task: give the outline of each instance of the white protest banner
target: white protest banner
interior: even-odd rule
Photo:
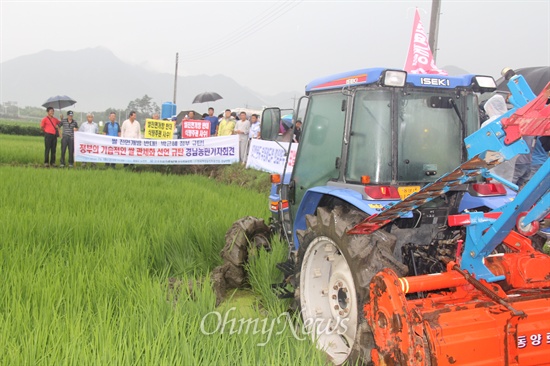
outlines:
[[[81,162],[104,163],[145,164],[171,164],[186,165],[219,164],[231,164],[239,161],[239,147],[238,136],[229,136],[193,139],[161,140],[134,139],[75,132],[75,161]]]
[[[268,141],[256,139],[251,139],[246,167],[269,172],[282,174],[286,160],[286,153],[289,147],[289,142],[280,142]],[[292,172],[295,160],[298,144],[293,143],[289,154],[289,161],[286,172]]]

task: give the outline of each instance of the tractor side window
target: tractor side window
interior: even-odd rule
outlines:
[[[296,187],[296,202],[299,203],[307,190],[312,187],[325,185],[330,180],[339,178],[339,171],[336,166],[336,160],[341,157],[344,129],[345,113],[342,109],[342,102],[346,97],[338,90],[337,92],[313,94],[309,101],[306,117],[303,123],[303,131],[299,146],[297,159],[293,171],[293,177]]]
[[[353,117],[351,127],[349,150],[346,173],[347,180],[351,182],[361,182],[361,176],[369,175],[371,183],[383,183],[391,181],[391,161],[392,157],[391,130],[391,111],[390,106],[391,92],[387,90],[362,90],[357,92],[354,101]]]
[[[462,137],[464,138],[467,136],[478,130],[480,126],[479,107],[479,103],[477,95],[472,93],[465,96],[466,106],[466,135]]]

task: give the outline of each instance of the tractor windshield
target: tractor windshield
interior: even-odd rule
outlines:
[[[463,134],[473,132],[472,126],[462,126],[460,118],[469,120],[472,114],[468,108],[464,108],[464,100],[474,102],[470,94],[465,98],[457,98],[456,91],[425,90],[411,89],[406,92],[388,89],[360,89],[355,94],[346,171],[346,180],[352,182],[360,182],[362,176],[370,176],[370,183],[426,183],[434,181],[443,174],[449,172],[461,163]]]
[[[399,108],[397,126],[398,151],[397,156],[397,182],[431,182],[460,165],[462,156],[462,126],[459,116],[461,109],[461,99],[456,99],[455,93],[443,94],[434,94],[434,92],[415,91],[404,94],[398,94],[397,104]],[[457,110],[453,107],[453,102],[456,106]]]

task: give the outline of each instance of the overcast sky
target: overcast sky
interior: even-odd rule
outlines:
[[[409,44],[415,7],[419,7],[424,29],[429,30],[431,1],[310,1],[306,0],[252,1],[77,1],[50,1],[0,0],[1,23],[0,62],[46,49],[71,50],[101,46],[108,48],[123,60],[166,73],[173,73],[176,51],[180,54],[179,75],[223,74],[258,92],[273,94],[283,91],[303,91],[303,87],[314,78],[344,71],[368,67],[403,68]],[[550,0],[526,1],[460,1],[442,0],[437,59],[437,66],[455,65],[474,73],[497,76],[504,66],[519,67],[550,65]]]

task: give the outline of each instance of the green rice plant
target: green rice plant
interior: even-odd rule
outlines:
[[[69,170],[0,166],[0,235],[2,242],[0,249],[0,344],[0,365],[255,365],[259,364],[286,365],[290,364],[317,365],[326,361],[309,340],[297,340],[285,313],[275,305],[265,289],[275,276],[257,286],[236,304],[247,309],[236,313],[231,301],[217,309],[208,271],[218,263],[226,229],[238,218],[249,214],[261,217],[267,214],[264,195],[233,186],[223,185],[201,176],[171,176],[149,173],[138,174],[121,170]],[[169,277],[179,277],[181,285],[177,291],[169,289]],[[260,254],[257,259],[271,264],[276,261]]]
[[[44,161],[44,138],[35,136],[17,136],[0,134],[0,164],[28,164],[41,165]],[[59,142],[58,147],[58,153],[61,146]]]
[[[272,288],[272,284],[278,284],[282,282],[283,278],[283,273],[276,268],[276,264],[282,262],[286,261],[288,254],[288,245],[282,241],[278,237],[272,238],[271,249],[269,252],[262,249],[250,248],[249,261],[245,266],[249,277],[250,284],[253,290],[261,299],[262,306],[271,314],[277,314],[285,311],[289,308],[290,302],[288,299],[282,300],[278,298]]]

